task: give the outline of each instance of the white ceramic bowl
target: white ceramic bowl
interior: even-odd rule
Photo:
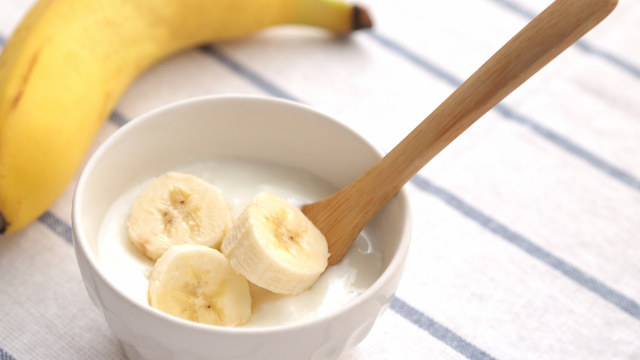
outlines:
[[[88,162],[79,179],[73,201],[73,231],[76,256],[87,291],[92,301],[102,313],[115,336],[121,341],[129,359],[244,359],[249,360],[284,359],[335,359],[362,341],[369,332],[377,318],[389,305],[400,281],[409,245],[411,220],[409,203],[404,190],[395,196],[376,216],[365,230],[370,239],[381,243],[385,270],[372,286],[352,302],[335,312],[298,324],[261,328],[226,328],[203,325],[176,318],[134,301],[103,274],[96,256],[98,232],[106,212],[115,199],[133,186],[186,161],[205,160],[220,157],[234,157],[270,161],[300,168],[320,176],[342,189],[381,157],[381,153],[360,136],[333,119],[301,104],[271,98],[247,96],[215,96],[184,101],[153,111],[130,122],[105,141]]]

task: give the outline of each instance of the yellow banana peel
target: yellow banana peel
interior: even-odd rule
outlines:
[[[34,220],[49,208],[72,179],[96,134],[122,94],[141,72],[158,61],[179,51],[220,40],[240,37],[274,25],[297,24],[319,27],[335,33],[345,33],[372,25],[365,10],[336,0],[40,0],[28,13],[6,44],[0,56],[0,233],[17,231]]]

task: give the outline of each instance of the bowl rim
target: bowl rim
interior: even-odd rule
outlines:
[[[93,275],[98,277],[115,294],[126,302],[149,316],[155,317],[168,322],[173,326],[185,327],[195,331],[204,331],[213,334],[265,334],[284,333],[294,331],[320,323],[329,322],[350,312],[354,308],[358,307],[385,284],[399,271],[403,270],[410,243],[412,223],[412,216],[408,195],[404,187],[393,198],[401,207],[401,211],[405,214],[404,222],[401,226],[402,232],[397,249],[381,275],[362,293],[345,305],[339,308],[313,318],[288,324],[260,327],[230,327],[214,326],[190,321],[167,314],[149,306],[146,306],[135,301],[116,285],[102,272],[95,256],[89,246],[84,228],[80,225],[83,221],[83,215],[77,210],[83,198],[83,189],[86,185],[87,178],[98,162],[115,142],[132,128],[153,120],[157,115],[179,107],[187,107],[199,102],[224,101],[240,99],[244,100],[277,103],[284,106],[298,108],[324,118],[348,132],[373,149],[381,157],[385,154],[357,132],[345,124],[322,112],[308,105],[290,100],[261,95],[227,94],[225,95],[208,95],[195,97],[178,101],[161,106],[136,117],[118,129],[101,144],[91,156],[81,171],[75,189],[72,202],[72,231],[74,239],[73,245],[83,256]]]

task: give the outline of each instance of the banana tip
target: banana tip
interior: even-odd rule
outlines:
[[[372,23],[371,18],[366,10],[358,5],[353,5],[353,31],[361,29],[370,28],[372,27]]]
[[[5,219],[2,213],[0,211],[0,234],[2,234],[6,231],[7,227],[9,224]]]

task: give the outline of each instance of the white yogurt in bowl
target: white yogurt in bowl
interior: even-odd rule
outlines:
[[[372,241],[363,233],[357,239],[345,257],[340,263],[328,268],[310,289],[296,296],[275,294],[251,284],[252,310],[251,320],[241,327],[261,327],[291,324],[329,313],[344,306],[366,290],[382,273],[382,256],[378,245]],[[268,191],[299,207],[324,198],[336,192],[336,188],[322,179],[302,170],[267,162],[223,158],[176,168],[175,171],[196,175],[217,187],[222,193],[234,220],[259,192]],[[122,194],[113,204],[108,211],[99,232],[97,258],[107,277],[133,300],[144,306],[148,306],[148,277],[155,263],[138,251],[127,237],[127,221],[131,207],[136,197],[147,185],[147,181]]]

